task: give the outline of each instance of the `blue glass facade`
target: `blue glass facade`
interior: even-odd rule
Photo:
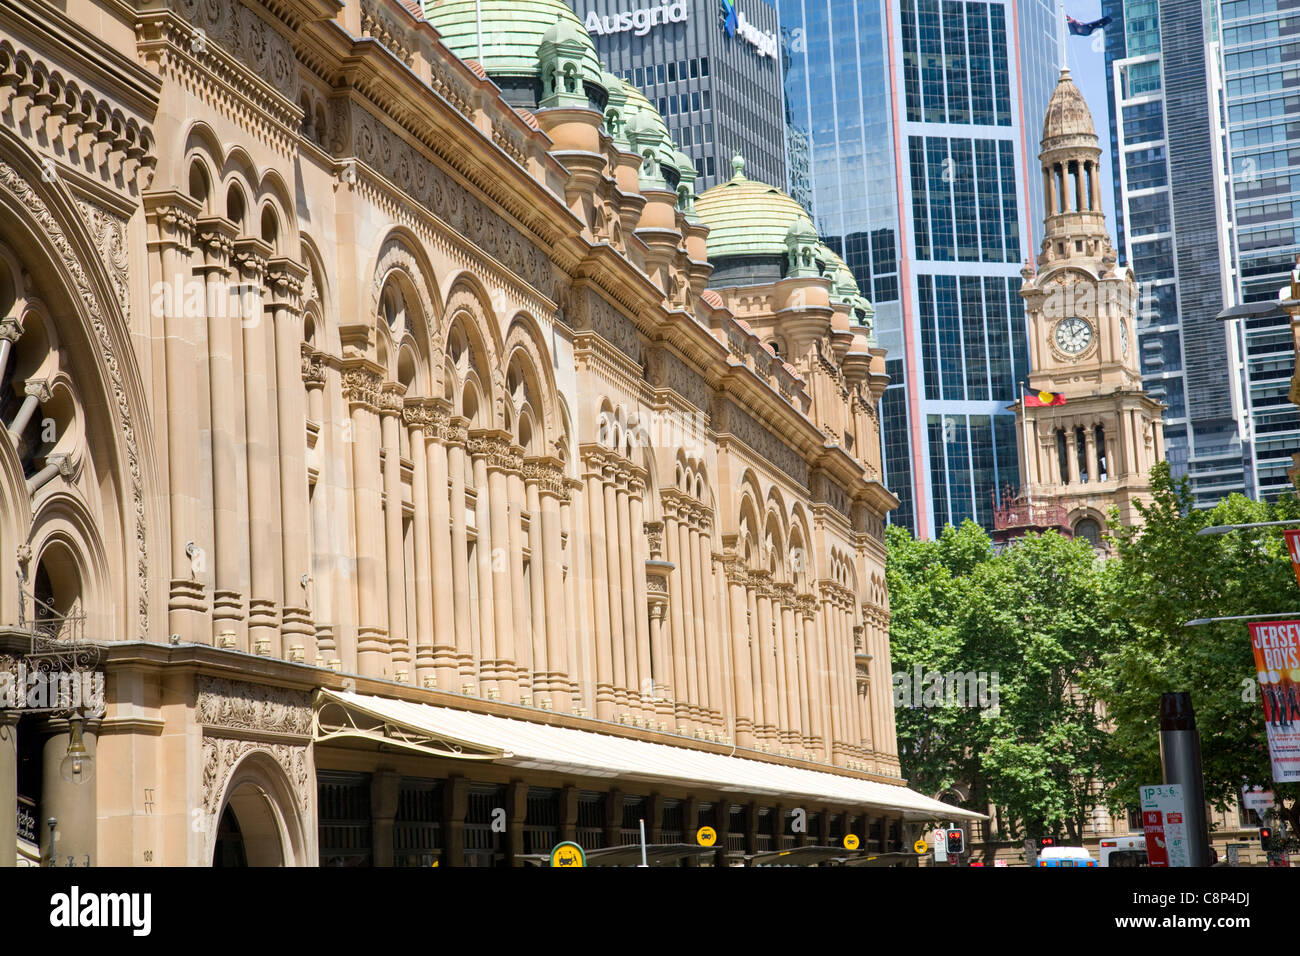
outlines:
[[[1248,417],[1242,393],[1243,368],[1240,331],[1216,321],[1217,314],[1236,300],[1231,198],[1226,189],[1227,166],[1220,61],[1213,4],[1141,0],[1105,0],[1102,11],[1113,18],[1105,33],[1111,145],[1120,259],[1132,267],[1141,287],[1138,329],[1144,388],[1164,404],[1166,455],[1175,476],[1189,475],[1198,506],[1210,506],[1231,492],[1253,493],[1255,486]]]
[[[1236,217],[1240,291],[1243,302],[1273,300],[1287,283],[1300,246],[1300,73],[1300,4],[1293,0],[1226,0],[1221,7],[1222,51],[1230,142],[1232,189]],[[1248,408],[1253,432],[1255,469],[1260,496],[1272,496],[1291,487],[1286,474],[1292,454],[1300,444],[1300,413],[1287,396],[1295,361],[1287,318],[1250,320],[1243,323]]]
[[[1032,251],[1027,203],[1042,204],[1025,182],[1026,154],[1036,156],[1038,132],[1056,77],[1052,5],[1044,0],[885,0],[857,4],[840,0],[782,0],[778,6],[789,53],[786,78],[789,139],[810,152],[809,204],[827,241],[856,232],[891,242],[889,299],[876,286],[877,337],[888,350],[887,369],[892,379],[881,408],[886,482],[903,503],[890,519],[928,536],[948,522],[972,518],[991,528],[994,491],[1019,484],[1014,418],[1007,410],[1028,370],[1027,334],[1019,292],[1021,264]],[[856,142],[861,133],[863,149],[845,151],[838,145],[846,135]]]

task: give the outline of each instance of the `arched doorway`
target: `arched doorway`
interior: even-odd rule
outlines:
[[[307,862],[300,815],[296,807],[293,789],[279,764],[265,751],[254,751],[242,759],[231,776],[213,840],[211,865],[215,867],[273,867],[303,865]]]

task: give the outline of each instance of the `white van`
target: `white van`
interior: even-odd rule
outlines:
[[[1107,838],[1101,840],[1099,846],[1100,862],[1100,867],[1145,867],[1149,866],[1145,836],[1139,835]]]
[[[1051,846],[1039,850],[1037,866],[1042,867],[1097,867],[1097,862],[1083,847]]]

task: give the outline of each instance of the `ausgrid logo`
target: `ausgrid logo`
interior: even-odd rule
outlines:
[[[81,893],[78,886],[73,885],[68,893],[56,893],[51,898],[50,926],[58,928],[101,927],[124,927],[132,929],[134,937],[148,936],[151,931],[151,893]]]
[[[634,31],[636,36],[645,36],[656,26],[685,22],[688,18],[688,9],[684,0],[677,0],[677,2],[664,2],[659,6],[639,8],[633,11],[603,16],[594,11],[588,14],[584,24],[587,31],[594,36]]]

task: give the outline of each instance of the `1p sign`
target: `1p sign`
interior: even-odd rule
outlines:
[[[1300,530],[1285,530],[1284,535],[1293,566],[1293,571],[1296,577],[1298,585],[1300,582]]]

